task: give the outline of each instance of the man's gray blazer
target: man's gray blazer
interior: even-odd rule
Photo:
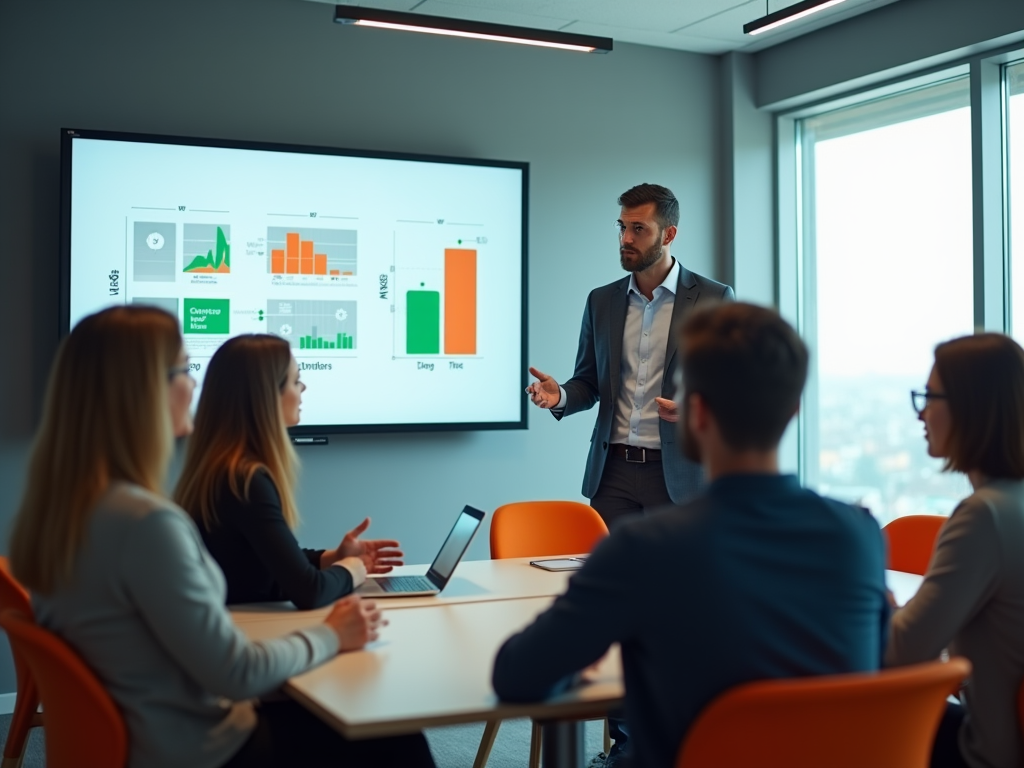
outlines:
[[[583,319],[574,376],[562,385],[566,393],[566,405],[560,413],[553,413],[557,419],[588,409],[598,402],[599,409],[581,490],[588,499],[597,495],[607,457],[617,398],[619,394],[623,338],[628,302],[629,276],[595,289],[589,295]],[[672,399],[676,391],[673,384],[677,354],[674,330],[681,319],[701,303],[735,299],[732,288],[689,271],[680,265],[680,273],[673,311],[672,330],[669,335],[661,397]],[[685,459],[676,444],[676,424],[660,420],[659,427],[663,453],[662,463],[667,489],[674,504],[683,504],[696,494],[704,482],[701,467]]]

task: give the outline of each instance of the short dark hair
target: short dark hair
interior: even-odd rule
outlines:
[[[678,332],[684,394],[699,393],[716,420],[725,444],[735,450],[769,450],[777,446],[789,422],[797,410],[807,375],[809,354],[806,346],[794,329],[773,310],[751,304],[737,302],[720,304],[694,312],[683,323]]]
[[[951,416],[951,426],[945,470],[961,472],[978,471],[991,478],[1024,479],[1024,349],[1010,337],[997,333],[981,333],[941,343],[935,348],[935,367],[944,389]]]
[[[655,217],[661,227],[678,226],[679,218],[679,203],[672,191],[665,187],[653,184],[644,183],[633,187],[620,195],[617,202],[623,208],[635,208],[650,203],[655,203]]]

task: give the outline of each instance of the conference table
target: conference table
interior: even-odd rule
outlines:
[[[583,676],[583,683],[564,693],[541,702],[513,705],[499,701],[490,685],[493,658],[505,639],[528,624],[563,592],[572,572],[549,572],[529,565],[531,558],[462,562],[440,596],[377,599],[388,623],[378,640],[359,651],[341,654],[321,666],[288,680],[283,691],[350,739],[402,734],[444,725],[528,717],[544,724],[543,755],[545,768],[581,768],[585,763],[583,721],[602,717],[621,704],[624,691],[617,645]],[[252,640],[268,639],[322,622],[328,610],[298,611],[283,603],[236,606],[231,611],[238,627]],[[899,605],[907,601],[920,585],[921,576],[889,571],[886,579]],[[424,574],[428,566],[404,566],[395,570],[395,575]]]

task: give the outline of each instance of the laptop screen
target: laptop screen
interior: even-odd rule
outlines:
[[[465,553],[475,534],[484,516],[484,512],[466,505],[461,513],[434,561],[427,575],[439,588],[443,588],[451,576],[455,568]]]

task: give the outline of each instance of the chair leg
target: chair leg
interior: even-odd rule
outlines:
[[[603,738],[604,754],[606,755],[610,754],[611,746],[611,739],[608,719],[606,717],[603,722]]]
[[[531,738],[529,762],[529,768],[540,768],[540,763],[543,731],[542,727],[537,721],[531,721],[532,728],[531,731]]]
[[[476,758],[473,764],[473,768],[483,768],[485,767],[494,743],[501,720],[486,721],[485,727],[478,750]]]
[[[21,768],[28,741],[28,733],[31,728],[42,724],[42,718],[38,710],[39,703],[37,690],[33,680],[23,686],[16,696],[14,712],[9,727],[6,741],[3,751],[3,758],[0,768]]]

